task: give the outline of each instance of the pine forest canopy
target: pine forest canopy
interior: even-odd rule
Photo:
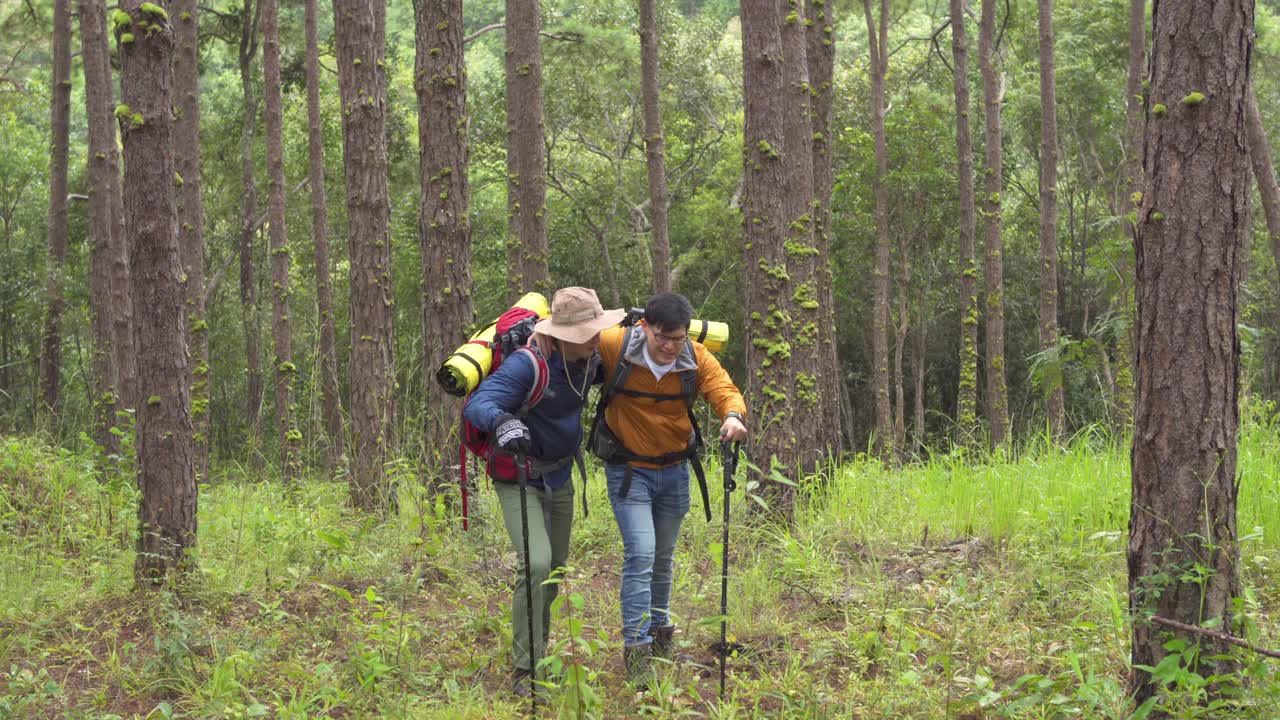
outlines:
[[[1061,388],[1065,435],[1094,426],[1126,428],[1132,389],[1133,319],[1130,146],[1126,126],[1129,2],[1064,0],[1054,3],[1056,118],[1056,345],[1041,345],[1041,89],[1037,5],[1021,0],[996,6],[988,79],[977,2],[967,11],[969,155],[977,194],[977,252],[970,266],[958,253],[960,222],[952,36],[945,2],[903,2],[833,3],[829,128],[812,151],[812,163],[830,165],[830,221],[795,247],[824,243],[813,284],[794,277],[781,311],[795,327],[772,337],[768,308],[744,305],[756,267],[744,266],[744,212],[753,197],[744,166],[743,22],[735,1],[670,0],[655,3],[670,282],[706,317],[728,322],[735,330],[723,361],[747,386],[753,338],[762,357],[802,356],[803,325],[829,329],[839,369],[792,372],[785,392],[829,406],[851,449],[893,434],[892,446],[905,453],[990,436],[993,415],[988,380],[1002,373],[1010,438],[1028,438],[1046,427],[1045,393]],[[354,334],[351,283],[357,278],[344,170],[343,107],[332,7],[318,5],[318,139],[327,203],[326,284],[317,281],[308,125],[304,3],[278,2],[278,71],[264,77],[263,15],[255,1],[217,0],[198,8],[198,93],[202,266],[183,275],[203,283],[197,328],[207,334],[207,359],[192,363],[209,388],[193,407],[199,472],[201,442],[216,462],[248,453],[273,464],[295,437],[305,466],[323,467],[338,407],[351,412],[353,348],[371,334]],[[81,51],[86,3],[73,4],[65,261],[54,265],[48,250],[51,98],[50,4],[0,2],[0,265],[0,428],[15,433],[45,422],[68,443],[102,421],[95,384],[91,274],[95,229],[89,219],[93,182],[85,80],[93,54]],[[423,216],[422,189],[458,170],[442,165],[423,183],[419,151],[432,128],[420,124],[418,93],[431,84],[417,67],[414,5],[406,0],[385,4],[385,54],[374,58],[384,90],[388,276],[375,280],[389,310],[386,356],[396,389],[378,407],[398,446],[429,458],[449,450],[418,442],[435,402],[423,317],[445,293],[465,297],[467,305],[443,330],[459,340],[510,301],[509,264],[511,196],[529,184],[508,183],[504,3],[494,0],[463,3],[460,35],[467,60],[453,82],[465,89],[462,111],[430,122],[461,127],[466,257],[424,261],[422,236],[439,220]],[[545,205],[540,211],[551,287],[576,283],[597,288],[606,305],[636,305],[653,290],[655,228],[648,173],[638,5],[620,0],[544,0],[539,22]],[[1241,397],[1251,404],[1280,399],[1280,279],[1262,203],[1255,201],[1240,297]],[[1280,124],[1280,13],[1275,2],[1259,2],[1251,76],[1262,129]],[[879,194],[868,30],[887,12],[882,53],[884,162]],[[281,219],[267,219],[279,182],[270,162],[269,89],[279,75],[284,203]],[[333,411],[323,411],[320,289],[330,296],[336,370]],[[117,29],[108,15],[115,123],[128,123],[129,109],[119,100]],[[45,307],[57,266],[65,308],[50,346]],[[799,319],[829,264],[829,302],[811,321]],[[1002,291],[983,285],[991,263],[989,226],[998,233]],[[986,188],[990,138],[999,139],[1002,186]],[[283,402],[297,414],[281,420],[272,394],[262,390],[286,369]],[[988,307],[1002,310],[1003,348],[988,347]],[[433,275],[431,262],[468,265],[466,276]],[[976,365],[966,371],[960,348],[973,327]],[[49,387],[46,367],[58,371],[58,407],[46,410]],[[1001,128],[994,136],[982,126],[990,107],[999,107]],[[273,363],[280,331],[290,343],[290,357]],[[768,381],[753,390],[759,405],[776,389]],[[57,347],[58,361],[40,364],[43,347]],[[964,278],[974,277],[971,303],[959,292]],[[966,387],[976,405],[965,420]],[[249,342],[262,360],[246,363]],[[807,255],[787,254],[793,270]],[[273,222],[289,231],[273,241]],[[273,315],[292,321],[267,329]],[[999,98],[983,99],[988,80]]]

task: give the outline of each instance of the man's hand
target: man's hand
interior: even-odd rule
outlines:
[[[738,442],[746,439],[747,435],[747,429],[744,423],[738,417],[730,416],[724,420],[719,433],[721,441]]]
[[[518,417],[507,414],[499,418],[494,431],[496,442],[501,449],[509,453],[523,453],[528,454],[531,450],[532,437],[528,428]]]

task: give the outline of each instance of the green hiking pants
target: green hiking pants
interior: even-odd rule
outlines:
[[[559,583],[543,584],[554,569],[564,566],[567,558],[573,515],[574,488],[571,481],[551,492],[530,486],[527,490],[530,565],[533,588],[533,622],[535,635],[539,640],[533,657],[540,658],[545,654],[550,620],[550,607],[558,592]],[[535,661],[530,660],[524,549],[520,511],[520,488],[514,483],[494,482],[505,525],[518,559],[512,606],[513,644],[513,664],[515,668],[533,670]]]

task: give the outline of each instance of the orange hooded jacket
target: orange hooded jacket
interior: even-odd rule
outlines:
[[[672,368],[659,382],[644,362],[643,351],[645,346],[644,329],[638,324],[631,327],[613,327],[602,332],[599,347],[605,381],[610,380],[619,361],[635,364],[624,385],[626,389],[637,392],[676,395],[681,393],[680,372],[697,372],[698,391],[721,419],[729,412],[737,412],[746,417],[746,406],[740,391],[712,353],[695,340],[685,345]],[[684,402],[676,400],[659,401],[652,398],[615,394],[607,405],[604,420],[622,444],[634,454],[653,457],[681,451],[688,446],[693,431]],[[626,358],[619,358],[626,332],[635,333]],[[635,466],[654,467],[649,463],[635,462]]]

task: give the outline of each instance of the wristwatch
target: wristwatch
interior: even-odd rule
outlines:
[[[732,418],[736,419],[745,424],[744,416],[740,413],[736,411],[732,411],[725,414],[724,419],[725,420]]]

